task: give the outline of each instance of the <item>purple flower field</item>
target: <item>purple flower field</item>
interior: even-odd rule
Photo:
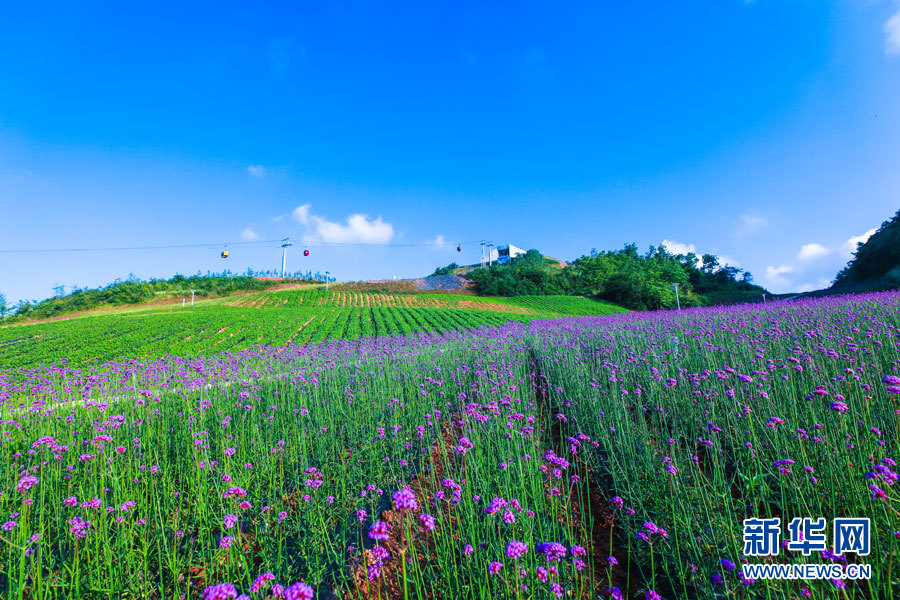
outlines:
[[[251,599],[368,598],[895,598],[900,589],[900,498],[897,491],[900,411],[900,292],[784,303],[516,323],[497,328],[248,350],[193,359],[126,360],[88,369],[69,369],[62,358],[39,368],[0,372],[0,447],[6,466],[0,481],[0,598],[161,598]],[[840,517],[871,519],[871,551],[866,557],[819,550],[807,555],[787,547],[787,523],[795,517],[826,518]],[[745,561],[760,564],[872,564],[871,580],[784,581],[747,579],[740,568]],[[778,556],[745,557],[742,537],[745,518],[773,518],[784,524]]]

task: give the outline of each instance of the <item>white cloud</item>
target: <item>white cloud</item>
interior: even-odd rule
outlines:
[[[445,236],[443,234],[439,234],[433,238],[426,241],[426,244],[432,246],[435,250],[440,251],[451,251],[455,249],[453,245],[447,241]]]
[[[864,233],[850,238],[842,245],[841,252],[846,258],[850,258],[856,250],[859,243],[865,243],[876,231],[875,227]]]
[[[246,167],[249,174],[255,177],[260,178],[264,177],[267,173],[267,170],[261,165],[253,165]]]
[[[292,218],[298,222],[304,225],[309,224],[309,211],[311,207],[309,203],[296,207],[292,213]]]
[[[825,278],[821,278],[815,283],[804,283],[796,287],[795,291],[803,293],[822,289],[828,288],[831,284],[829,280]]]
[[[768,225],[768,220],[764,217],[756,214],[748,213],[739,215],[739,223],[736,232],[738,236],[749,235],[756,233]]]
[[[720,265],[729,266],[737,268],[743,268],[743,264],[732,257],[728,255],[718,255]]]
[[[661,244],[671,253],[677,255],[684,255],[692,252],[696,254],[696,246],[693,244],[686,244],[671,240],[664,239]]]
[[[783,291],[789,283],[789,278],[786,276],[794,272],[794,268],[788,265],[772,266],[771,265],[766,268],[765,280],[770,287],[779,288],[778,290],[772,290],[775,291]]]
[[[383,221],[380,216],[373,219],[367,215],[360,213],[350,215],[344,224],[333,222],[310,212],[311,205],[306,204],[297,207],[292,214],[292,218],[307,228],[308,233],[303,236],[304,242],[349,243],[377,244],[390,242],[394,237],[394,230],[392,224]]]
[[[687,244],[672,240],[664,239],[661,244],[669,252],[676,255],[685,255],[693,252],[696,256],[696,263],[698,267],[702,265],[702,256],[703,252],[699,252],[694,244]],[[720,266],[728,266],[736,268],[743,268],[742,263],[730,256],[725,254],[712,253],[718,258]]]
[[[257,233],[253,230],[249,228],[246,228],[242,231],[241,236],[242,240],[247,241],[256,241],[259,237]]]
[[[900,8],[885,24],[884,31],[886,37],[885,42],[885,52],[889,55],[900,55]]]
[[[798,260],[810,260],[822,257],[827,255],[832,251],[819,243],[809,243],[804,245],[803,245],[797,255]]]
[[[781,265],[777,267],[769,265],[766,269],[766,273],[768,278],[775,278],[780,277],[786,274],[792,273],[794,270],[792,266],[786,265]]]

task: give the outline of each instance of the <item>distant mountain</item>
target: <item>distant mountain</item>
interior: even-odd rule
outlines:
[[[877,231],[864,244],[860,245],[846,267],[838,273],[832,285],[832,289],[856,286],[863,286],[875,289],[883,289],[900,287],[900,209],[891,219],[883,223]]]

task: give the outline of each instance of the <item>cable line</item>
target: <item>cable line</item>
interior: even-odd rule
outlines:
[[[249,245],[280,244],[282,239],[273,240],[237,241],[191,244],[178,244],[143,246],[92,248],[19,249],[0,249],[0,253],[6,254],[68,253],[85,252],[110,252],[194,248],[218,247],[232,245]],[[303,243],[304,246],[321,247],[416,247],[439,246],[455,246],[459,249],[462,244],[474,244],[478,242],[415,242],[404,243],[328,242],[309,240]]]

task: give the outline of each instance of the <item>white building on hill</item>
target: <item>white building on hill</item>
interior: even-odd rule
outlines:
[[[510,259],[526,254],[526,251],[511,244],[507,245],[499,246],[491,251],[491,259],[501,264],[507,263]]]

